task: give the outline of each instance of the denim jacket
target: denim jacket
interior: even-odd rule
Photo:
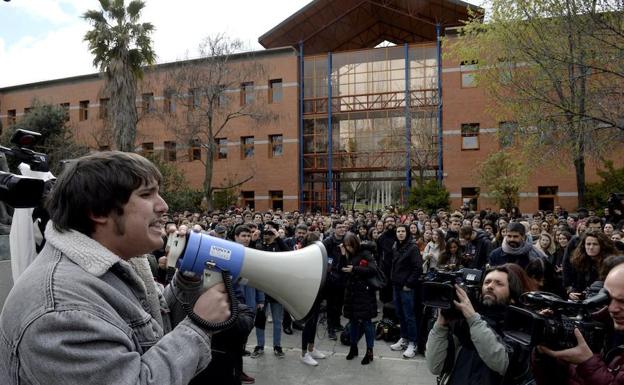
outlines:
[[[176,275],[160,301],[145,257],[138,257],[126,262],[94,240],[76,231],[57,232],[50,223],[46,231],[47,244],[40,254],[19,278],[8,297],[0,317],[0,378],[3,385],[44,384],[48,385],[93,384],[186,384],[209,364],[211,336],[185,317],[178,299],[189,303],[198,296],[200,283],[191,283]],[[176,327],[169,331],[171,325],[181,320]]]

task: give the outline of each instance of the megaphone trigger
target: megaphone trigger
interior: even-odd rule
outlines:
[[[214,286],[219,283],[223,283],[223,271],[218,270],[216,263],[212,261],[206,261],[203,276],[203,289],[208,289]]]

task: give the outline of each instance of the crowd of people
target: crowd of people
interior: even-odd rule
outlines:
[[[580,209],[571,215],[557,205],[553,211],[539,211],[531,215],[523,215],[515,208],[511,212],[486,210],[475,212],[465,207],[452,212],[442,209],[430,213],[420,209],[401,213],[393,209],[382,211],[337,211],[330,214],[308,212],[273,210],[262,212],[233,207],[228,211],[172,213],[168,218],[166,233],[196,231],[242,243],[246,246],[275,252],[299,249],[316,240],[324,242],[329,258],[328,274],[323,295],[327,318],[328,337],[334,340],[347,327],[350,346],[347,361],[359,356],[358,341],[365,335],[366,349],[361,363],[365,365],[372,361],[376,333],[373,321],[382,307],[382,317],[397,320],[400,338],[389,347],[407,360],[425,352],[432,373],[440,375],[444,372],[449,383],[518,383],[523,366],[515,362],[513,344],[506,345],[500,330],[505,307],[518,302],[521,294],[530,291],[546,291],[574,301],[585,299],[595,283],[602,283],[613,266],[620,262],[623,252],[621,212],[599,217],[591,210]],[[254,359],[264,354],[264,329],[268,307],[273,318],[273,352],[282,358],[281,333],[293,334],[293,328],[302,330],[302,363],[315,366],[326,355],[313,348],[319,310],[303,325],[293,321],[281,305],[259,291],[243,287],[243,301],[255,308],[257,345],[251,353],[239,348],[240,355],[247,353]],[[422,304],[422,283],[429,271],[455,271],[462,268],[478,269],[485,272],[480,303],[473,305],[463,289],[457,288],[457,306],[468,325],[456,326],[457,320],[449,320]],[[154,276],[166,285],[166,248],[155,251],[152,263]],[[455,359],[456,365],[447,363],[449,323],[458,348],[463,347]],[[381,289],[371,284],[371,278],[377,274],[380,269],[387,282]],[[243,382],[250,383],[254,380],[245,374],[240,366],[238,372]],[[347,319],[347,325],[341,324],[341,316]],[[482,342],[469,340],[474,335]]]
[[[69,163],[58,179],[45,204],[50,217],[42,251],[16,281],[0,315],[0,376],[7,384],[164,383],[175,385],[254,383],[254,379],[243,372],[243,354],[259,360],[265,351],[265,329],[271,316],[273,353],[279,360],[285,357],[280,335],[301,329],[301,363],[316,366],[327,355],[314,347],[320,314],[326,312],[328,338],[336,340],[341,331],[350,347],[346,360],[360,356],[358,342],[364,335],[366,346],[361,365],[372,364],[377,333],[373,322],[379,315],[399,326],[389,348],[407,360],[423,353],[428,367],[441,384],[594,384],[624,384],[624,267],[621,204],[600,216],[581,208],[571,215],[558,206],[552,210],[523,216],[517,209],[474,212],[463,206],[460,210],[369,211],[306,212],[274,210],[263,212],[233,208],[225,212],[168,213],[167,203],[159,196],[160,173],[152,163],[137,154],[110,151],[88,155]],[[179,272],[168,258],[176,248],[175,239],[193,230],[268,252],[296,250],[321,240],[329,257],[323,296],[304,323],[295,322],[279,302],[252,287],[236,284],[232,292],[222,282],[202,291],[202,280]],[[606,305],[591,316],[604,334],[598,346],[585,328],[575,329],[572,345],[525,344],[505,333],[505,316],[512,305],[521,306],[527,292],[550,292],[571,303],[594,298]],[[424,301],[431,274],[454,273],[469,271],[475,283],[472,287],[446,282],[453,294],[441,301],[452,305],[446,309]],[[257,344],[246,353],[247,338],[255,327]],[[536,313],[546,318],[558,310],[547,306]],[[231,327],[217,332],[213,326],[226,323]],[[573,327],[583,320],[571,319]]]

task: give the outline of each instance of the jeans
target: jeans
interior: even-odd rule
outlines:
[[[415,344],[417,343],[417,324],[414,310],[415,304],[414,300],[415,296],[415,290],[411,289],[408,291],[403,290],[403,286],[394,286],[394,302],[397,314],[400,321],[400,330],[401,338],[404,338]]]
[[[352,319],[350,326],[350,336],[351,346],[357,346],[362,328],[363,328],[366,341],[367,348],[371,350],[374,346],[374,342],[375,336],[373,325],[371,319]]]
[[[264,310],[266,314],[266,307],[269,306],[271,307],[271,313],[273,320],[273,346],[281,346],[281,332],[283,316],[283,306],[276,302],[268,302],[265,306]],[[256,327],[257,346],[264,347],[265,343],[265,334],[264,325],[262,325],[262,328]]]

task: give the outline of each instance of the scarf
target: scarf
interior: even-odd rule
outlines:
[[[510,246],[507,242],[506,238],[507,237],[503,238],[502,247],[503,252],[507,254],[516,256],[519,255],[524,255],[524,254],[528,255],[533,246],[530,242],[524,242],[520,246],[515,248]]]

